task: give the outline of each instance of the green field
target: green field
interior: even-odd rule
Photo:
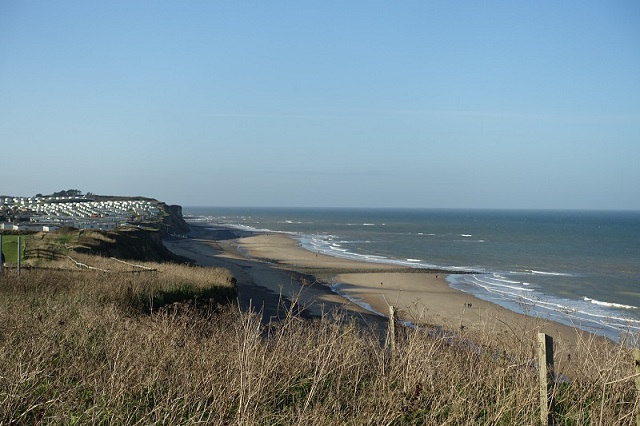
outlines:
[[[2,251],[5,256],[5,262],[9,264],[17,264],[18,248],[18,237],[22,238],[21,239],[21,258],[24,259],[25,247],[25,240],[30,236],[20,235],[22,236],[14,235],[2,235]]]

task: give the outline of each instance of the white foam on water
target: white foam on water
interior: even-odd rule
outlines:
[[[593,299],[589,298],[585,296],[583,299],[584,300],[596,305],[608,307],[611,307],[625,309],[637,309],[639,308],[635,306],[616,303],[610,302],[606,302]]]
[[[495,279],[499,280],[500,281],[512,284],[520,284],[522,283],[519,281],[515,281],[506,279],[505,277],[499,274],[494,274]],[[523,283],[522,284],[526,284],[524,283]]]
[[[573,274],[562,272],[550,272],[531,270],[526,270],[526,272],[528,272],[533,275],[537,275],[558,276],[565,276],[570,277],[574,276]]]
[[[453,288],[471,293],[481,298],[506,307],[515,311],[549,318],[573,326],[585,327],[592,330],[597,330],[614,340],[619,340],[620,333],[633,332],[640,332],[640,320],[626,316],[619,310],[629,310],[640,309],[634,306],[610,302],[605,302],[585,297],[580,300],[576,300],[552,296],[543,293],[533,288],[523,288],[516,284],[531,286],[530,283],[519,282],[506,278],[505,273],[481,275],[477,274],[463,275],[450,275],[446,278]],[[568,273],[562,276],[573,276]],[[514,271],[513,275],[520,275]]]
[[[505,281],[504,280],[490,279],[492,278],[484,279],[479,278],[485,275],[476,275],[475,279],[477,283],[489,291],[495,291],[500,292],[506,289],[516,290],[519,292],[531,292],[535,290],[528,288],[524,288],[520,286],[513,285],[509,285],[505,283],[500,283]],[[518,284],[517,282],[513,284]]]

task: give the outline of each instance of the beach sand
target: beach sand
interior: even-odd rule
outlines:
[[[296,240],[285,234],[263,234],[246,237],[213,240],[204,227],[194,227],[200,236],[190,239],[168,242],[168,248],[178,254],[186,256],[205,266],[228,267],[237,278],[239,291],[245,307],[250,301],[266,310],[265,317],[275,317],[273,310],[279,300],[296,298],[309,315],[319,315],[338,306],[358,315],[366,322],[379,322],[385,320],[381,315],[371,314],[368,309],[383,315],[388,315],[390,305],[395,306],[399,319],[410,323],[441,326],[456,333],[487,333],[510,340],[535,338],[536,332],[544,332],[570,347],[574,347],[576,342],[584,333],[566,325],[517,313],[450,287],[445,278],[447,274],[440,271],[427,271],[339,258],[312,252],[302,248]]]
[[[243,240],[231,239],[235,232],[222,230],[212,230],[207,227],[191,224],[193,232],[191,238],[164,241],[165,246],[174,253],[191,259],[201,266],[210,267],[220,267],[229,269],[236,279],[239,295],[239,309],[250,310],[260,313],[265,323],[274,318],[282,318],[294,306],[293,310],[304,318],[318,317],[336,310],[344,310],[355,317],[360,324],[369,328],[378,329],[386,324],[386,319],[355,304],[333,292],[329,287],[318,282],[305,273],[297,272],[292,268],[282,268],[270,263],[250,258],[241,254],[238,242]]]
[[[529,338],[542,331],[574,347],[579,333],[576,329],[562,324],[517,313],[464,292],[451,288],[446,280],[447,273],[421,270],[340,258],[314,253],[301,247],[297,241],[285,234],[265,234],[236,240],[232,243],[250,258],[265,259],[278,266],[313,273],[320,276],[342,294],[359,304],[384,315],[388,314],[390,305],[396,309],[399,319],[415,324],[424,324],[442,326],[453,331],[476,331],[504,337],[508,340],[514,337]]]

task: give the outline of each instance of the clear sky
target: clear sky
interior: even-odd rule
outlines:
[[[242,1],[129,1],[0,0],[0,194],[27,196],[72,188],[99,194],[143,195],[186,206],[285,206],[640,209],[640,1],[626,1]]]

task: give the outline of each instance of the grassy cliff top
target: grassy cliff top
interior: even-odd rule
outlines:
[[[76,253],[92,254],[123,259],[155,261],[159,262],[166,261],[190,264],[190,260],[172,253],[163,246],[161,232],[156,228],[128,227],[113,231],[81,230],[66,228],[53,232],[43,232],[20,235],[22,266],[42,266],[47,267],[50,261],[68,255]],[[13,265],[17,263],[18,246],[17,245],[18,235],[3,235],[3,250],[7,263]]]
[[[352,424],[539,424],[537,371],[535,365],[536,342],[518,339],[527,333],[514,329],[513,346],[499,349],[488,335],[467,336],[472,340],[453,339],[428,328],[399,328],[393,355],[370,330],[360,328],[337,313],[329,313],[314,322],[303,321],[291,312],[283,321],[263,326],[259,316],[230,307],[221,309],[214,293],[233,296],[233,281],[226,271],[162,263],[126,262],[80,254],[54,268],[25,270],[18,277],[13,269],[0,276],[0,418],[8,424],[294,424],[317,425]],[[633,359],[629,350],[619,345],[602,345],[586,338],[569,358],[558,341],[556,371],[559,376],[571,365],[572,379],[558,381],[554,388],[558,424],[630,424],[640,406],[634,383]]]

